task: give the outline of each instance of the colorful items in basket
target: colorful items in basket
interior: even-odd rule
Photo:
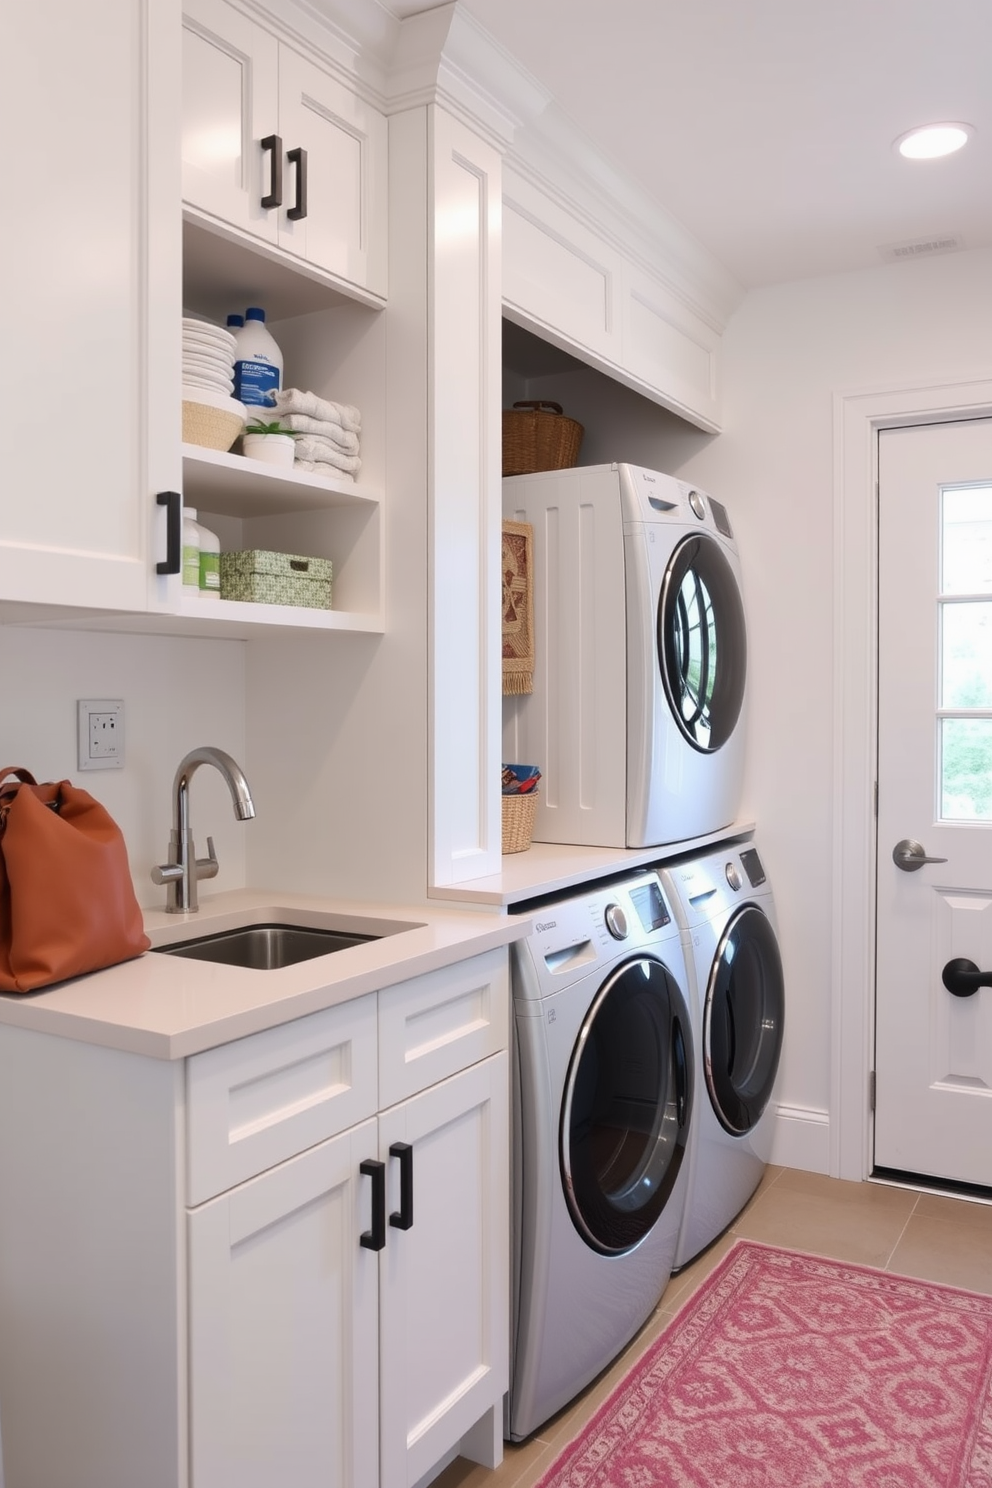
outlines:
[[[541,777],[541,771],[535,766],[512,764],[504,764],[502,768],[502,795],[507,796],[527,794],[535,790]]]
[[[530,847],[537,814],[538,800],[537,784],[541,777],[541,771],[535,766],[512,764],[504,764],[502,770],[502,799],[501,803],[502,823],[502,853],[507,854],[525,851]]]

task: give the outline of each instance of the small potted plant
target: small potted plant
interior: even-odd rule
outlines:
[[[291,431],[284,428],[279,421],[267,422],[252,420],[247,426],[242,438],[242,448],[245,456],[260,461],[285,466],[292,466],[294,458],[294,437]]]

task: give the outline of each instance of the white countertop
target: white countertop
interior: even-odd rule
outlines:
[[[447,900],[470,906],[474,904],[507,909],[536,897],[576,892],[585,883],[627,871],[632,872],[686,856],[718,843],[752,836],[756,824],[750,820],[738,820],[724,828],[706,835],[668,845],[637,849],[592,847],[534,842],[527,851],[503,856],[500,874],[430,890],[431,900]]]
[[[145,927],[154,947],[252,923],[281,922],[382,934],[382,938],[276,970],[254,970],[150,952],[128,962],[31,994],[0,994],[0,1022],[163,1059],[178,1059],[448,965],[521,938],[530,930],[530,919],[430,906],[387,906],[271,892],[241,890],[200,898],[199,912],[177,916],[153,909],[144,912]],[[411,926],[388,934],[399,924]]]

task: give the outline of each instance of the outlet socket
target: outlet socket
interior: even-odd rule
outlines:
[[[123,701],[110,699],[86,699],[77,701],[77,722],[78,768],[82,771],[121,769],[124,764],[124,732]]]

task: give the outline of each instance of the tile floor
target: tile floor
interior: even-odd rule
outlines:
[[[793,1169],[770,1168],[757,1192],[732,1227],[705,1254],[672,1279],[653,1315],[614,1365],[589,1386],[586,1392],[522,1445],[505,1444],[503,1465],[493,1473],[458,1458],[436,1479],[432,1488],[531,1488],[629,1368],[658,1335],[738,1236],[992,1294],[992,1206],[880,1184],[847,1182]]]

